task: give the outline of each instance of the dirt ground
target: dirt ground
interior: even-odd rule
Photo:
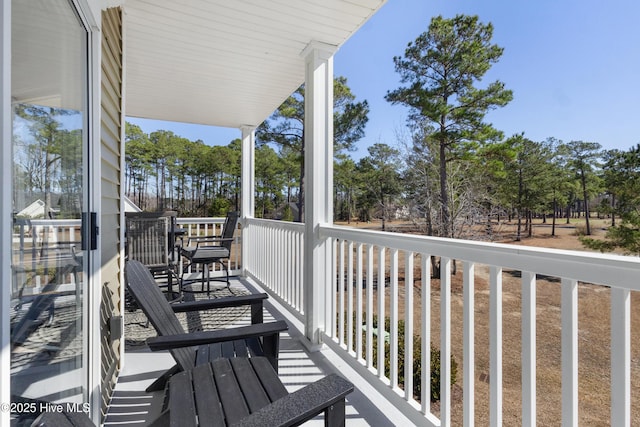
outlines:
[[[601,426],[610,425],[610,293],[606,287],[580,283],[578,292],[579,346],[579,425]],[[538,279],[536,283],[537,301],[536,345],[537,361],[537,424],[546,426],[561,425],[561,297],[560,280],[552,278]],[[521,284],[519,273],[505,270],[503,274],[503,425],[522,425],[521,360]],[[489,425],[489,392],[491,379],[489,369],[489,297],[488,266],[475,266],[475,421],[477,425]],[[571,225],[557,223],[556,236],[551,236],[551,224],[534,224],[533,238],[524,237],[521,242],[514,242],[515,225],[503,224],[500,228],[502,236],[501,242],[532,246],[576,250],[586,250],[579,241],[576,230],[583,226],[585,220],[573,220]],[[458,272],[452,279],[452,352],[458,364],[457,381],[453,388],[452,425],[461,425],[463,408],[462,393],[463,372],[462,367],[462,324],[463,318],[462,273]],[[631,305],[631,373],[632,425],[640,425],[640,379],[640,296],[632,292]],[[439,331],[440,305],[439,279],[431,279],[432,341],[437,345]],[[421,284],[419,280],[414,283],[414,329],[420,330],[420,300]],[[593,237],[600,238],[604,236],[607,221],[592,219]],[[400,283],[400,317],[404,319],[404,284]],[[380,229],[378,224],[352,224],[363,228]],[[402,229],[407,224],[391,223],[388,228]],[[432,403],[432,412],[439,413],[437,403]],[[388,287],[386,299],[388,305]]]

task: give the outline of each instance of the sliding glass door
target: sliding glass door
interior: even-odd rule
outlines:
[[[28,425],[30,413],[44,409],[45,402],[71,402],[86,411],[88,375],[87,299],[88,257],[87,231],[88,191],[87,181],[88,173],[88,34],[72,3],[67,0],[12,0],[12,34],[13,184],[12,189],[13,207],[11,310],[11,400],[31,406],[11,406],[23,410],[12,414],[12,425]]]

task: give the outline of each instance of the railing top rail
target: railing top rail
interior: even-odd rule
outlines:
[[[46,226],[67,227],[77,227],[81,225],[81,219],[31,219],[30,222],[32,226]]]
[[[217,224],[226,222],[224,217],[178,217],[175,222],[180,225],[181,224]]]
[[[359,242],[366,244],[391,248],[489,265],[496,265],[521,271],[525,271],[557,277],[576,279],[583,282],[635,290],[640,290],[640,258],[636,257],[607,254],[521,246],[515,245],[433,237],[365,230],[333,225],[320,226],[320,236]]]
[[[283,229],[300,232],[304,232],[304,223],[293,222],[277,220],[264,219],[248,218],[245,222],[250,225],[252,224],[259,225],[266,225],[274,228],[278,228]]]

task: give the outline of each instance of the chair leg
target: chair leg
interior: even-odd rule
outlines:
[[[345,400],[344,398],[339,401],[328,407],[325,411],[324,417],[325,419],[325,427],[345,427]]]
[[[150,385],[149,385],[145,391],[148,393],[151,392],[163,390],[165,388],[166,384],[171,376],[181,371],[177,364],[171,368],[166,371],[159,377]]]
[[[218,260],[215,262],[218,262],[222,267],[225,273],[225,281],[228,289],[230,287],[229,272],[228,268],[224,260]]]

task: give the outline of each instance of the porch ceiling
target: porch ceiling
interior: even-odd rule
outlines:
[[[125,111],[128,116],[229,127],[261,124],[304,80],[304,61],[300,54],[312,39],[339,47],[383,5],[385,0],[219,0],[125,0],[124,5],[126,72]]]

